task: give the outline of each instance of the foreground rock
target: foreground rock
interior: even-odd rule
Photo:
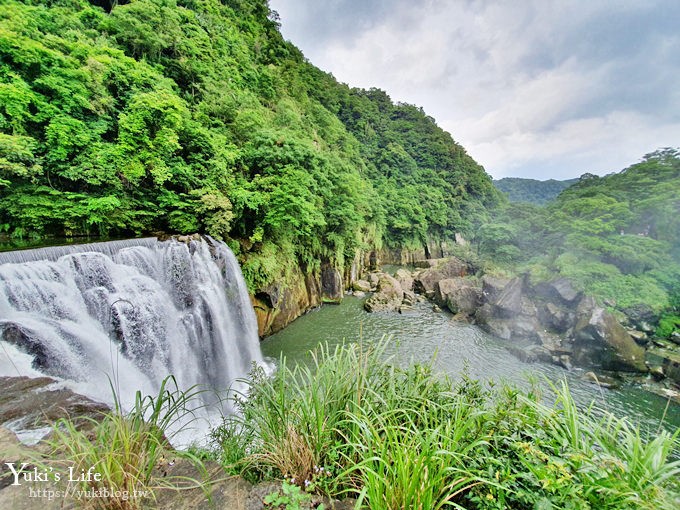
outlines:
[[[106,405],[92,400],[63,387],[56,380],[46,377],[31,378],[27,377],[0,377],[0,425],[15,432],[28,443],[35,442],[47,433],[54,422],[60,418],[74,417],[77,425],[88,425],[88,418],[97,418],[110,409]]]

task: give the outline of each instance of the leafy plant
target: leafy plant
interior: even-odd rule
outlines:
[[[170,486],[180,481],[171,477],[165,478],[155,472],[161,460],[171,449],[169,441],[190,419],[192,411],[191,402],[199,393],[194,389],[179,391],[174,377],[170,376],[163,380],[157,396],[143,396],[138,391],[133,409],[125,413],[116,398],[115,408],[98,419],[88,418],[85,428],[79,427],[69,418],[61,419],[53,427],[54,437],[49,441],[52,451],[50,457],[76,473],[85,472],[93,468],[98,477],[75,482],[83,489],[107,489],[103,498],[90,498],[89,503],[97,507],[117,509],[133,509],[143,507],[145,498],[154,498],[154,491],[159,485]],[[203,463],[189,451],[179,452],[172,451],[172,455],[184,456],[201,467]],[[194,480],[184,480],[194,486],[201,486],[201,482]]]

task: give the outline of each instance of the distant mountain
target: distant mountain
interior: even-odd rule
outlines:
[[[565,189],[579,181],[577,178],[561,181],[552,179],[543,181],[533,179],[508,177],[493,181],[494,186],[500,191],[506,194],[511,202],[522,202],[543,205],[553,200]]]

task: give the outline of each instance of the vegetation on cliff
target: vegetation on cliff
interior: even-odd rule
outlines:
[[[493,260],[522,271],[531,271],[536,278],[545,278],[557,273],[571,279],[589,294],[596,296],[605,304],[624,313],[637,322],[654,322],[661,314],[660,335],[669,336],[680,322],[680,187],[680,152],[675,149],[662,149],[645,156],[642,160],[618,173],[602,177],[586,174],[575,184],[560,194],[556,200],[545,207],[523,204],[508,204],[499,209],[494,221],[482,226],[476,236],[480,252]]]
[[[49,2],[8,0],[0,8],[0,231],[14,238],[76,235],[129,236],[159,231],[174,232],[202,231],[229,241],[239,252],[251,290],[268,284],[294,259],[311,270],[323,259],[339,267],[361,247],[423,244],[427,237],[451,236],[453,232],[469,232],[499,198],[484,170],[418,107],[393,103],[384,91],[352,89],[311,65],[293,45],[281,39],[276,16],[265,0],[148,0],[118,1],[54,0]]]

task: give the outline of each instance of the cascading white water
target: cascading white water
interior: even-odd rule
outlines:
[[[164,378],[172,374],[183,389],[196,385],[224,392],[238,378],[246,376],[254,363],[262,363],[255,316],[238,263],[226,244],[208,238],[185,243],[172,240],[160,242],[153,238],[76,246],[47,248],[0,254],[0,338],[3,349],[0,353],[0,375],[49,375],[66,381],[75,390],[100,400],[113,400],[107,377],[113,381],[123,405],[131,403],[137,390],[154,395]]]

